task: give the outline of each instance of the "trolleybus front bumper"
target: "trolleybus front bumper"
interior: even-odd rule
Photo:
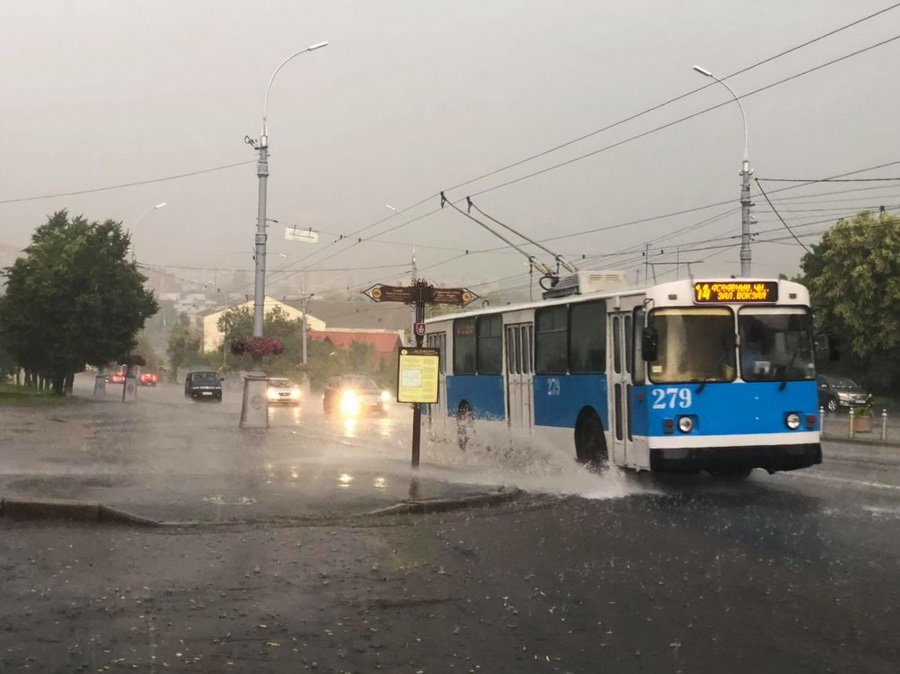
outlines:
[[[651,470],[663,472],[696,472],[701,470],[717,473],[727,473],[749,468],[763,468],[770,473],[805,468],[822,462],[821,443],[809,443],[807,444],[728,447],[650,448],[650,458]]]

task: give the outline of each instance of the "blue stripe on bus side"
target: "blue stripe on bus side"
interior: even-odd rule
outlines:
[[[586,406],[594,407],[605,429],[609,430],[607,379],[605,374],[587,374],[583,375],[534,375],[534,421],[536,426],[543,426],[567,428],[574,428],[580,410]]]
[[[819,430],[817,385],[815,381],[788,381],[781,391],[781,382],[744,382],[708,384],[698,393],[699,384],[659,386],[635,386],[631,397],[633,434],[644,436],[663,436],[663,419],[674,419],[686,415],[694,416],[695,426],[690,435],[720,436],[778,433],[788,432],[785,422],[786,415],[793,412],[802,416],[799,431]],[[806,416],[815,416],[814,426],[806,427]]]
[[[464,400],[468,402],[472,409],[476,419],[506,420],[504,381],[502,375],[454,375],[446,377],[447,391],[447,416],[456,416],[460,403]]]

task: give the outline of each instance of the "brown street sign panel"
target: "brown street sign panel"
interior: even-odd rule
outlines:
[[[416,295],[416,288],[411,286],[393,286],[381,284],[377,284],[364,291],[364,294],[376,302],[390,302],[411,303],[415,301]]]
[[[464,306],[478,299],[478,295],[466,288],[440,288],[434,287],[432,295],[431,302],[437,304],[450,304]]]

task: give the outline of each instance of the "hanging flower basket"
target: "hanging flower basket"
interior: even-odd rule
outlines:
[[[255,358],[281,354],[284,349],[282,342],[278,338],[252,336],[231,342],[231,353],[235,355],[249,355]]]

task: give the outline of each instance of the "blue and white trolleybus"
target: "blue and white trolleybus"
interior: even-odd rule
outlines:
[[[544,438],[579,461],[607,463],[638,470],[682,472],[707,471],[716,475],[744,476],[757,466],[771,472],[804,468],[821,462],[818,408],[809,294],[802,285],[784,280],[742,279],[681,280],[638,289],[601,287],[607,276],[596,272],[578,272],[544,295],[545,300],[437,317],[427,321],[426,344],[442,350],[441,400],[430,408],[432,431],[446,434],[464,449],[483,428],[510,429],[516,438],[528,433]]]

